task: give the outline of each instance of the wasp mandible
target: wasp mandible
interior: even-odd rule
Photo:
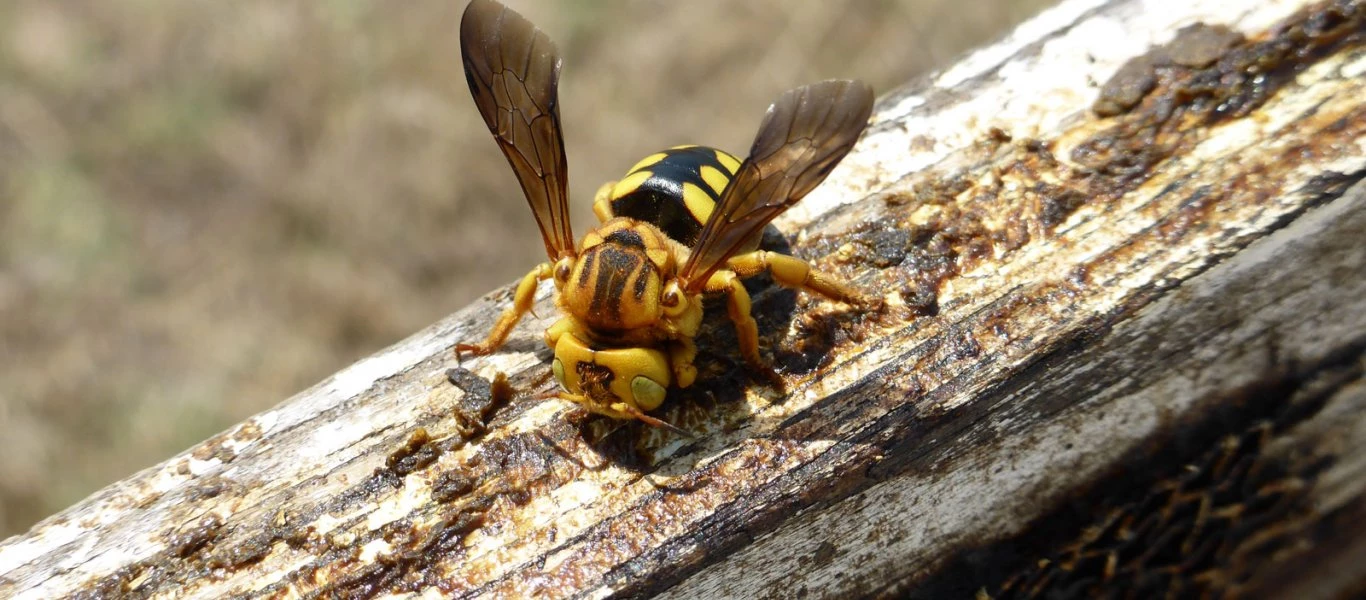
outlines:
[[[483,355],[497,350],[530,307],[539,281],[553,278],[557,291],[556,304],[563,316],[545,331],[545,343],[554,350],[553,374],[564,390],[557,396],[609,417],[636,420],[685,433],[646,413],[662,405],[669,387],[687,388],[697,379],[695,338],[703,317],[703,295],[725,294],[744,360],[755,371],[773,373],[760,355],[758,329],[742,279],[767,271],[780,284],[857,306],[876,303],[859,291],[791,256],[758,249],[766,225],[817,186],[850,150],[867,124],[873,101],[872,89],[858,81],[830,80],[790,90],[769,107],[745,160],[712,148],[688,145],[653,154],[632,167],[621,181],[602,185],[592,206],[601,224],[576,244],[571,232],[566,183],[567,168],[558,107],[557,85],[561,62],[554,43],[522,16],[493,0],[472,0],[461,19],[460,44],[467,81],[478,109],[512,168],[537,221],[549,260],[534,267],[519,283],[512,302],[481,344],[458,344],[455,351]]]

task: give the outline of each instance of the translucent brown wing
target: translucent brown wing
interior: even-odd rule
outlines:
[[[679,275],[685,290],[694,294],[704,287],[708,278],[738,251],[756,242],[766,225],[820,184],[852,147],[865,127],[872,109],[873,93],[867,85],[856,81],[834,80],[818,83],[788,91],[770,107],[760,127],[749,154],[722,195]]]
[[[560,60],[556,47],[547,36],[519,14],[492,0],[473,0],[466,9],[461,22],[460,43],[466,78],[479,111],[513,169],[537,220],[548,255],[552,260],[573,253],[574,245],[567,203],[567,165],[563,145],[557,94]]]

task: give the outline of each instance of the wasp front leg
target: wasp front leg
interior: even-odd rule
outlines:
[[[668,351],[670,367],[674,378],[675,384],[680,388],[690,387],[696,379],[697,371],[694,362],[697,352],[696,344],[691,337],[682,337],[668,344]]]
[[[727,262],[728,268],[740,277],[748,277],[766,271],[770,272],[775,281],[783,286],[812,292],[833,300],[857,306],[872,306],[877,302],[867,297],[860,291],[826,274],[816,270],[803,260],[784,254],[761,250],[732,257]]]
[[[523,277],[514,294],[513,305],[506,309],[495,324],[484,342],[476,344],[456,344],[455,351],[458,359],[463,352],[477,356],[489,354],[501,347],[513,328],[531,308],[539,281],[552,277],[554,267],[549,261],[538,265]]]

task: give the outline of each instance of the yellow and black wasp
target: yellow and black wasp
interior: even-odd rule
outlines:
[[[456,353],[488,354],[498,349],[532,304],[538,282],[553,277],[562,318],[545,331],[545,341],[554,351],[553,374],[564,390],[557,395],[596,413],[676,429],[668,423],[645,414],[661,405],[669,387],[689,388],[696,378],[694,339],[702,319],[704,294],[726,294],[729,315],[737,328],[741,353],[751,368],[771,374],[759,351],[757,327],[742,278],[768,271],[778,283],[851,304],[874,304],[868,297],[791,256],[757,249],[766,225],[818,185],[853,146],[868,122],[873,100],[871,88],[856,81],[827,81],[787,91],[768,110],[746,159],[701,146],[678,147],[646,157],[621,180],[601,187],[592,206],[602,223],[575,245],[568,211],[565,156],[556,93],[561,62],[554,44],[524,17],[492,0],[473,0],[462,17],[460,40],[464,69],[475,103],[516,175],[539,226],[549,260],[536,266],[519,282],[513,301],[481,344],[457,344]]]

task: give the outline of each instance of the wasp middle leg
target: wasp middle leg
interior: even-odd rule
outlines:
[[[488,355],[503,345],[511,331],[524,315],[530,311],[538,284],[542,280],[549,279],[553,273],[553,265],[547,261],[538,265],[523,277],[515,292],[512,306],[505,310],[493,327],[485,341],[477,344],[467,344],[463,343],[455,345],[455,352],[458,359],[462,353],[468,353],[475,356]]]
[[[728,270],[718,270],[710,276],[703,291],[710,293],[724,293],[727,297],[728,315],[736,327],[738,340],[742,356],[752,369],[762,374],[774,384],[781,386],[781,381],[774,370],[763,359],[759,351],[759,341],[757,324],[751,313],[752,305],[751,299],[740,278],[735,272]]]
[[[780,285],[812,292],[837,301],[857,306],[872,306],[877,303],[855,288],[814,269],[805,261],[783,254],[760,250],[732,257],[727,262],[728,269],[715,271],[703,290],[710,293],[725,293],[728,298],[728,312],[737,329],[737,335],[742,355],[750,366],[764,374],[772,381],[779,381],[775,372],[763,360],[759,350],[757,324],[751,313],[752,300],[740,279],[768,271]]]

